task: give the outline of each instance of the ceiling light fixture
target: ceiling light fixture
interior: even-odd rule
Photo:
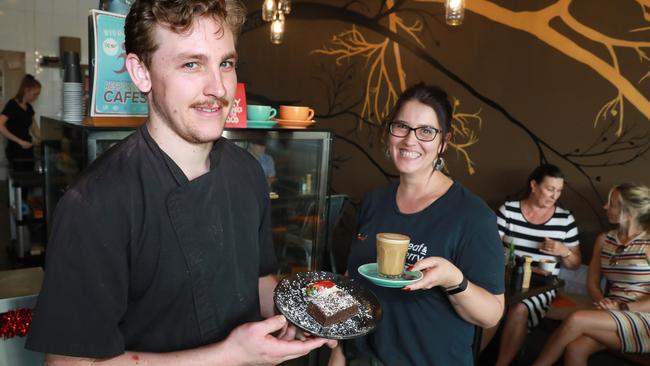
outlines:
[[[263,20],[271,23],[270,28],[270,39],[273,44],[279,44],[283,41],[285,26],[285,14],[289,14],[291,11],[291,0],[264,0],[262,7],[262,18]]]
[[[464,19],[465,0],[445,0],[445,19],[447,24],[452,26],[456,26],[461,25]]]

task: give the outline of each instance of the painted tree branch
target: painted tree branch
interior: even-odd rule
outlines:
[[[399,42],[386,38],[382,42],[370,43],[354,24],[351,30],[344,31],[334,36],[331,42],[332,46],[315,50],[311,53],[335,56],[337,65],[341,65],[342,60],[350,60],[357,56],[364,56],[370,64],[364,95],[364,101],[361,116],[380,125],[398,98],[397,83],[401,92],[406,89],[406,74],[402,66],[402,59]],[[455,111],[460,102],[455,99],[452,127],[455,133],[450,145],[454,149],[464,158],[469,174],[475,174],[474,164],[467,149],[477,143],[479,139],[469,126],[468,121],[477,117],[480,123],[478,114],[465,114]],[[424,45],[417,34],[422,28],[422,24],[418,20],[411,26],[406,26],[395,10],[393,0],[387,0],[388,18],[388,31],[395,35],[399,34],[400,30],[407,34],[408,38],[414,40],[422,50]],[[396,66],[393,74],[388,70],[389,44],[392,44],[392,55]],[[390,76],[397,74],[397,82]]]
[[[516,12],[502,7],[490,1],[484,0],[473,0],[466,3],[467,9],[473,12],[496,22],[527,33],[536,37],[551,47],[592,69],[618,90],[620,94],[650,120],[650,101],[628,80],[614,66],[609,64],[551,27],[551,21],[555,18],[559,18],[568,26],[575,31],[594,41],[598,42],[608,47],[621,47],[632,48],[641,55],[642,60],[646,60],[648,56],[640,49],[650,47],[650,42],[630,41],[609,37],[577,21],[569,12],[570,0],[560,0],[540,10]],[[445,0],[416,0],[420,2],[428,2],[441,3]],[[636,0],[639,4],[647,6],[647,0]],[[619,135],[622,131],[622,126],[616,131]],[[647,14],[644,10],[644,17],[648,20]]]
[[[390,32],[385,25],[380,24],[380,21],[348,10],[341,12],[340,8],[322,4],[308,3],[302,3],[300,7],[296,6],[293,16],[298,18],[314,20],[321,20],[330,19],[358,25],[382,35],[391,41],[399,43],[402,49],[406,49],[453,81],[457,83],[469,93],[487,106],[499,112],[510,122],[522,130],[529,136],[537,150],[540,162],[549,161],[547,154],[552,153],[575,168],[579,174],[586,180],[596,200],[601,198],[592,179],[586,170],[587,166],[582,164],[576,158],[562,153],[538,136],[525,124],[510,113],[506,108],[479,91],[470,84],[451,71],[423,49],[411,37],[407,38],[398,33]],[[593,200],[588,200],[582,191],[575,193],[584,199],[585,203],[590,206],[596,217],[599,217],[600,208],[593,205]],[[645,156],[648,150],[642,149],[637,151],[629,161]],[[602,166],[603,161],[588,165]],[[398,13],[399,9],[392,8],[391,13]],[[617,163],[627,163],[623,160],[616,159]],[[608,160],[603,163],[610,163],[614,160]],[[346,55],[341,58],[350,60]],[[472,0],[472,4],[481,0]]]

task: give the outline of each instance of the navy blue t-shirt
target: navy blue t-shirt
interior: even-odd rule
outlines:
[[[455,182],[445,194],[422,211],[412,214],[400,213],[396,202],[397,184],[375,190],[367,194],[360,209],[357,237],[352,246],[348,266],[349,275],[361,281],[377,295],[383,307],[383,318],[374,332],[367,336],[353,341],[351,353],[362,353],[370,351],[386,365],[471,365],[474,326],[461,318],[455,311],[443,290],[439,288],[406,292],[399,289],[381,287],[374,285],[359,275],[357,269],[362,264],[376,262],[375,235],[379,232],[394,232],[411,236],[411,241],[406,261],[410,265],[426,257],[437,256],[445,258],[458,267],[471,282],[494,294],[504,293],[504,262],[502,245],[498,233],[495,214],[481,199]]]

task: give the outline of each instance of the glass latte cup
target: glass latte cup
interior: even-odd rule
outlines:
[[[410,237],[405,235],[394,233],[378,233],[376,236],[377,258],[377,267],[379,275],[386,278],[396,279],[401,277],[403,273],[410,241]]]

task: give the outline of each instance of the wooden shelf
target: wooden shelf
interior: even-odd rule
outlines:
[[[35,295],[39,293],[41,288],[41,284],[43,279],[43,269],[39,267],[14,270],[0,271],[0,299],[4,299],[23,296]]]
[[[146,118],[144,117],[86,117],[82,123],[87,126],[108,127],[137,127],[141,125],[145,122]]]

